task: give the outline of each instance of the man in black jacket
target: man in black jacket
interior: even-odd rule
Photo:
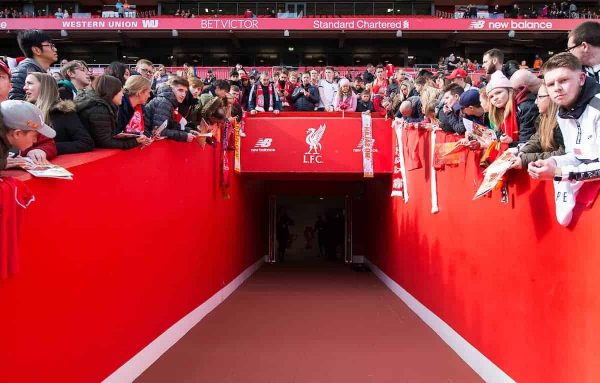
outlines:
[[[296,111],[314,111],[318,105],[319,101],[319,94],[318,89],[311,85],[310,80],[310,74],[306,72],[302,74],[302,86],[295,88],[292,94],[292,101],[294,105]]]
[[[461,110],[459,101],[464,91],[458,84],[451,83],[444,90],[444,105],[442,110],[441,108],[438,114],[438,118],[440,121],[440,128],[445,132],[450,133],[465,134],[465,128],[460,115]]]
[[[187,80],[178,76],[174,76],[168,83],[160,87],[157,91],[157,96],[149,102],[145,108],[144,117],[144,122],[147,126],[146,131],[153,131],[167,121],[167,128],[162,131],[161,136],[178,141],[186,141],[190,142],[194,139],[195,135],[187,125],[186,121],[179,113],[177,108],[179,103],[183,102],[188,91],[189,83]]]
[[[25,79],[29,73],[34,72],[46,73],[51,65],[58,60],[58,56],[56,47],[49,36],[44,32],[40,30],[27,30],[18,32],[17,41],[19,46],[26,59],[20,62],[18,66],[12,71],[12,79],[11,77],[12,88],[9,94],[9,99],[14,100],[25,100],[25,92],[23,88],[25,83]]]

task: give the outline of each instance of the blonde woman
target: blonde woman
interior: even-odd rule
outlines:
[[[142,135],[151,136],[151,132],[146,129],[144,119],[144,112],[143,105],[145,105],[150,97],[151,91],[151,81],[140,75],[132,75],[127,79],[123,88],[123,95],[121,104],[119,106],[117,117],[117,124],[116,133],[122,132]]]
[[[498,71],[492,75],[491,82],[487,85],[486,90],[489,101],[489,117],[491,128],[495,130],[500,143],[509,145],[518,141],[518,137],[519,128],[517,118],[517,110],[512,87],[510,81],[502,72]]]
[[[85,129],[78,116],[75,105],[71,100],[60,100],[58,87],[54,78],[50,75],[36,72],[28,75],[25,81],[25,91],[27,101],[35,104],[40,110],[44,117],[44,121],[56,131],[56,135],[54,141],[57,155],[85,152],[93,149],[93,141],[89,133]],[[45,139],[33,146],[29,152],[25,151],[28,156],[39,155],[44,156],[39,151],[46,153],[46,159],[50,160],[52,156],[47,156],[55,150],[50,147],[50,142]]]
[[[512,150],[516,152],[515,162],[512,167],[520,169],[526,168],[530,162],[564,154],[565,150],[562,134],[557,122],[558,105],[551,100],[547,89],[544,84],[539,88],[535,103],[538,107],[540,114],[536,122],[536,133],[523,145],[518,150]]]

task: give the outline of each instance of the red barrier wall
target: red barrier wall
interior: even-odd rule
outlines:
[[[20,273],[0,282],[0,382],[100,382],[177,321],[208,299],[264,254],[264,227],[266,208],[261,182],[232,177],[231,199],[224,200],[218,187],[218,152],[208,145],[203,152],[196,144],[161,141],[144,150],[100,151],[89,154],[92,158],[108,156],[73,167],[74,181],[35,179],[26,181],[38,199],[26,210]],[[76,163],[81,161],[70,156],[58,158],[57,163]]]
[[[432,214],[428,155],[424,156],[426,167],[408,172],[408,187],[410,198],[406,206],[401,198],[390,198],[391,183],[371,183],[367,195],[371,206],[370,227],[370,260],[518,382],[600,382],[600,308],[598,271],[600,267],[600,239],[596,229],[600,220],[600,207],[585,211],[578,207],[574,224],[571,228],[563,228],[556,222],[552,183],[531,181],[523,171],[512,173],[510,184],[510,204],[501,204],[499,192],[476,201],[472,200],[476,187],[474,180],[476,165],[470,153],[466,164],[437,173],[439,205],[440,213]],[[421,150],[429,151],[428,140],[424,140]]]
[[[342,113],[304,112],[289,112],[276,115],[269,113],[263,113],[248,117],[246,123],[246,137],[241,144],[241,174],[256,173],[306,173],[355,174],[362,177],[364,172],[362,146],[362,113],[348,112],[342,118]],[[372,161],[374,174],[391,173],[393,166],[392,148],[393,136],[389,120],[373,117],[371,122],[373,143]],[[308,144],[311,131],[317,135],[316,142],[318,146],[312,147]]]

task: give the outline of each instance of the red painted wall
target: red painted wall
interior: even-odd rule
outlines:
[[[473,201],[475,164],[471,154],[466,165],[438,172],[439,214],[431,214],[429,161],[425,161],[426,168],[408,172],[409,203],[405,205],[401,198],[390,198],[391,183],[371,183],[367,195],[370,206],[369,258],[387,274],[518,382],[600,382],[600,308],[598,271],[600,267],[600,238],[597,227],[600,220],[600,206],[583,212],[573,227],[563,228],[556,221],[552,184],[532,181],[523,172],[513,174],[510,186],[510,205],[501,204],[499,192],[493,192],[492,197]],[[430,150],[426,140],[423,150]]]
[[[208,145],[204,151],[194,144],[161,141],[144,150],[132,149],[71,168],[75,176],[74,181],[34,179],[26,181],[38,199],[26,212],[20,273],[0,282],[0,382],[100,382],[177,321],[208,299],[264,254],[266,205],[261,182],[241,180],[232,176],[231,199],[224,201],[218,188],[218,152]],[[61,161],[72,162],[72,158],[66,157]]]

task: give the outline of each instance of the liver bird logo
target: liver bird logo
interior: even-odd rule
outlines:
[[[318,154],[322,148],[320,141],[323,136],[326,129],[326,125],[322,124],[318,129],[313,128],[309,128],[307,131],[306,143],[310,146],[307,154]]]

